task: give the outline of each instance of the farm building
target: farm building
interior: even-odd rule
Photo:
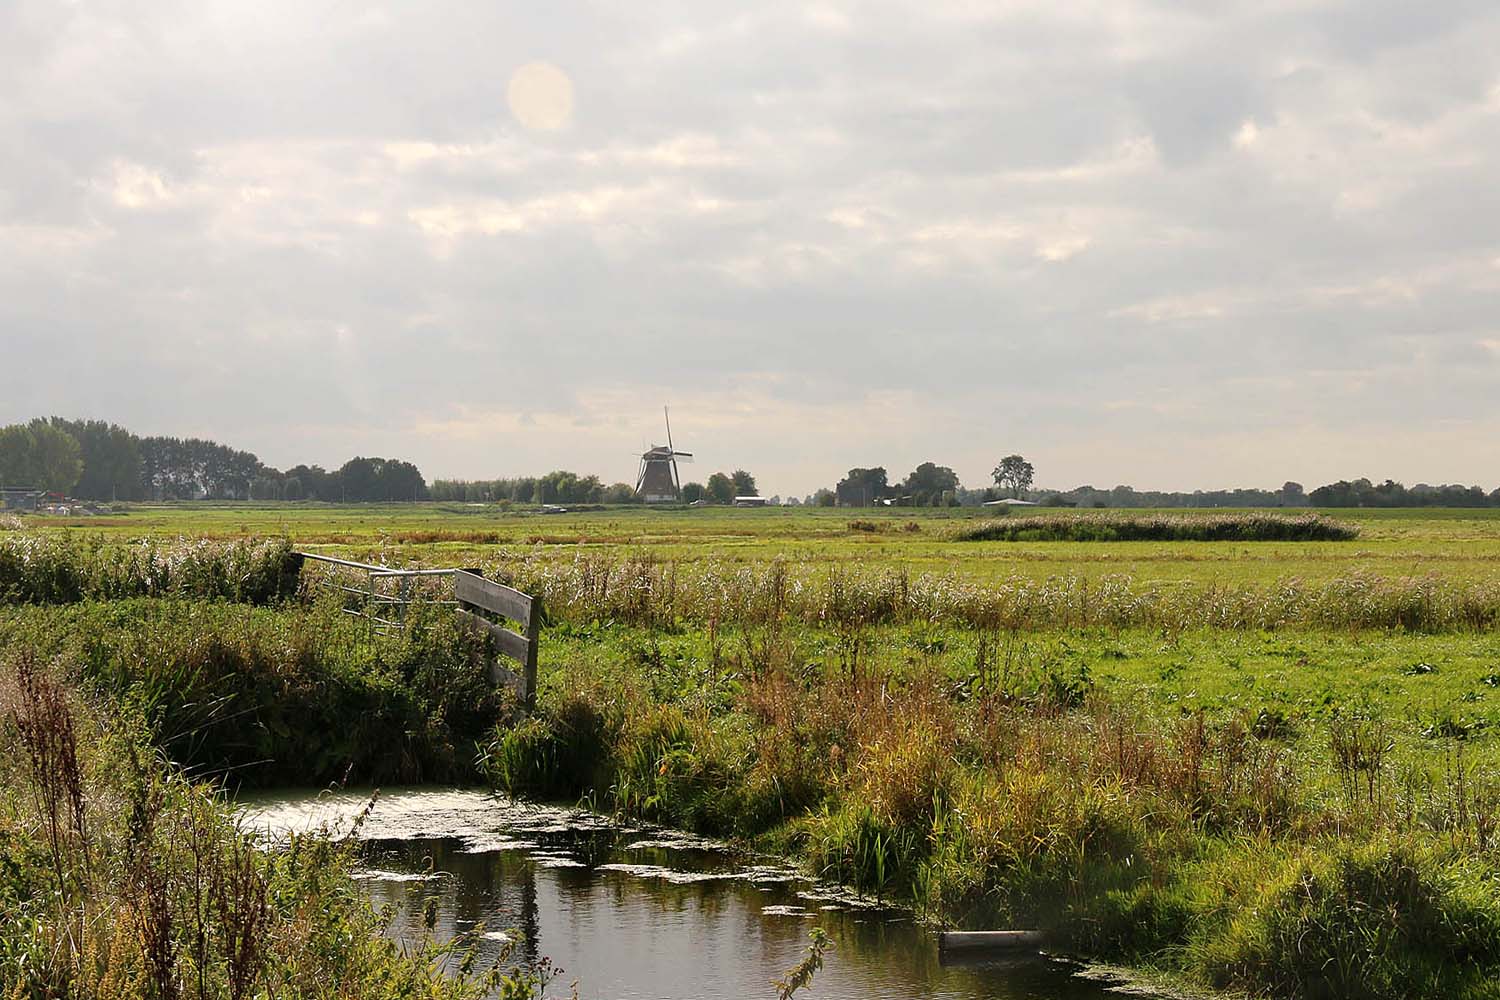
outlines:
[[[5,488],[0,490],[0,509],[28,511],[35,511],[46,495],[44,491],[32,488]]]
[[[768,506],[768,502],[767,498],[756,496],[735,496],[733,503],[735,507],[763,507]]]
[[[1012,498],[1004,498],[996,500],[987,501],[982,505],[986,507],[1023,507],[1040,506],[1036,502]]]

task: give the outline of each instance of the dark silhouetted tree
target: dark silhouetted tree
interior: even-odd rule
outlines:
[[[1010,493],[1012,497],[1020,498],[1021,494],[1030,489],[1034,480],[1034,466],[1020,455],[1016,454],[1004,457],[993,471],[992,476],[997,487]]]

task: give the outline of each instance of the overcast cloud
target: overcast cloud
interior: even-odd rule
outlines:
[[[431,477],[540,473],[558,466],[628,480],[670,401],[677,444],[700,455],[699,471],[748,467],[767,493],[806,494],[854,465],[885,464],[897,475],[930,458],[981,486],[999,456],[1021,450],[1046,484],[1180,488],[1324,482],[1346,476],[1500,484],[1500,8],[1492,2],[1273,2],[577,4],[7,0],[0,12],[0,423],[42,413],[109,418],[141,432],[207,436],[254,451],[270,464],[337,463],[356,453],[410,457]]]

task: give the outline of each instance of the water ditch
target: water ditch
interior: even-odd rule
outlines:
[[[946,1000],[1101,1000],[1139,991],[1075,965],[1032,957],[996,957],[953,964],[940,961],[935,936],[904,911],[809,880],[796,871],[716,842],[667,831],[620,825],[584,811],[511,801],[483,791],[416,788],[385,790],[355,834],[363,843],[359,883],[378,906],[390,908],[389,934],[408,942],[468,935],[488,962],[499,956],[513,937],[516,955],[532,960],[545,955],[564,972],[548,993],[565,996],[575,980],[581,997],[602,1000],[723,1000],[776,996],[770,983],[803,958],[811,928],[820,926],[834,942],[808,996],[833,1000],[873,998],[942,998]],[[246,823],[271,835],[325,828],[339,836],[351,831],[370,794],[283,792],[247,796],[242,802]]]

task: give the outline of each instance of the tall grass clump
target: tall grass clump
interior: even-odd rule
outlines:
[[[486,572],[542,598],[552,622],[615,623],[658,629],[752,627],[765,634],[779,623],[794,621],[834,629],[844,646],[841,656],[848,668],[857,671],[870,627],[930,622],[1006,631],[1082,628],[1239,629],[1397,629],[1422,632],[1484,631],[1500,625],[1500,579],[1446,579],[1435,575],[1390,577],[1361,573],[1325,580],[1285,578],[1263,583],[1163,583],[1120,574],[1095,579],[1061,575],[1040,579],[1020,575],[981,583],[949,574],[913,574],[901,565],[864,570],[838,565],[797,570],[779,559],[763,566],[650,559],[641,555],[622,559],[590,554],[565,562],[524,559],[490,564]]]
[[[507,693],[490,682],[480,637],[456,624],[450,608],[414,604],[401,634],[381,638],[370,633],[367,622],[345,615],[335,602],[272,608],[206,601],[137,599],[56,607],[0,607],[0,650],[24,650],[65,663],[83,689],[140,712],[161,748],[180,766],[236,785],[303,784],[357,779],[374,782],[463,779],[471,775],[476,743],[505,708]]]
[[[490,737],[491,775],[513,789],[565,793],[609,810],[714,834],[740,836],[801,859],[813,872],[873,896],[910,904],[951,927],[1039,927],[1061,949],[1164,971],[1194,983],[1274,997],[1479,997],[1500,972],[1500,865],[1493,856],[1497,810],[1493,784],[1459,756],[1444,773],[1421,780],[1389,761],[1390,723],[1340,712],[1293,729],[1268,722],[1248,707],[1220,714],[1116,700],[1054,664],[989,672],[962,686],[933,666],[846,672],[826,650],[820,670],[791,657],[739,668],[715,695],[689,684],[665,690],[629,670],[567,665],[547,676],[534,718],[502,723]]]
[[[1319,1000],[1354,997],[1493,996],[1493,977],[1500,960],[1500,900],[1492,889],[1495,872],[1443,846],[1417,840],[1399,838],[1352,844],[1336,844],[1273,864],[1271,875],[1254,878],[1247,903],[1220,934],[1194,941],[1190,946],[1206,980],[1213,986]]]
[[[538,995],[540,979],[526,971],[470,973],[472,941],[410,947],[385,938],[383,922],[351,880],[353,847],[317,836],[299,836],[273,850],[237,826],[230,804],[210,788],[183,778],[154,754],[137,720],[128,712],[98,713],[49,668],[25,653],[9,657],[0,676],[0,982],[7,997],[94,1000],[243,1000],[260,997],[299,996],[473,1000],[496,995],[517,998]]]
[[[68,533],[27,533],[0,539],[0,603],[61,604],[89,600],[109,600],[134,597],[183,597],[265,604],[288,600],[297,594],[302,560],[286,538],[220,542],[182,539],[171,544],[150,540],[126,544],[108,543],[100,536],[82,538]]]
[[[1266,513],[1240,513],[1208,515],[1120,515],[1104,514],[1038,515],[989,519],[961,527],[951,535],[958,541],[1101,542],[1162,541],[1217,541],[1240,542],[1271,541],[1346,541],[1358,537],[1359,527],[1314,514],[1285,515]]]

